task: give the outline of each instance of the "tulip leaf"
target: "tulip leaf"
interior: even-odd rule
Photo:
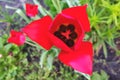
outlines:
[[[49,70],[53,69],[52,68],[52,66],[54,58],[52,54],[50,54],[47,59],[47,65]]]
[[[44,51],[41,55],[39,65],[40,63],[41,68],[43,68],[44,63],[47,57],[47,55],[48,51]]]
[[[12,46],[12,44],[8,44],[4,46],[6,52],[7,54]]]
[[[76,72],[81,74],[82,75],[87,79],[90,80],[90,75],[80,72],[76,71]]]

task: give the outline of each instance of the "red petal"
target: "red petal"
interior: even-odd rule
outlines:
[[[67,51],[71,51],[71,49],[61,40],[52,34],[50,32],[49,36],[52,41],[52,42],[54,45],[55,46],[63,50]]]
[[[18,32],[13,30],[11,30],[10,34],[12,35],[8,38],[8,42],[13,43],[19,46],[24,44],[25,40],[25,34],[24,36],[22,32]]]
[[[58,57],[60,60],[62,62],[67,65],[72,67],[74,69],[81,72],[91,75],[92,73],[92,55],[93,57],[92,44],[89,42],[82,42],[80,47],[79,50],[80,51],[75,51],[69,52],[61,51],[61,52]]]
[[[82,24],[85,31],[85,32],[89,32],[90,30],[90,24],[88,18],[88,14],[87,16],[86,9],[87,5],[83,5],[85,6],[79,6],[65,9],[62,11],[63,14],[68,15],[77,19],[78,19],[81,24]]]
[[[28,4],[28,3],[24,6],[26,6],[26,15],[32,17],[36,16],[38,13],[38,5]]]
[[[50,24],[51,24],[52,20],[50,16],[46,16],[38,20],[36,20],[32,22],[22,29],[23,32],[27,34],[29,38],[36,42],[43,47],[48,50],[49,49],[51,48],[52,44],[50,39],[49,38],[48,33],[49,33],[48,29]]]
[[[69,16],[67,16],[63,14],[58,14],[55,18],[53,22],[50,27],[50,30],[49,30],[51,34],[49,36],[51,39],[54,45],[61,49],[65,51],[69,51],[72,49],[69,47],[61,40],[53,34],[56,30],[57,31],[61,24],[71,24],[75,25],[75,27],[78,32],[77,33],[79,37],[78,38],[76,41],[76,44],[75,45],[81,42],[83,38],[84,34],[84,32],[82,28],[81,29],[81,24],[79,24],[77,20]]]

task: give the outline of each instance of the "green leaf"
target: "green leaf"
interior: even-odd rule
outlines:
[[[106,71],[101,70],[101,80],[108,80],[109,79],[109,75],[108,77],[107,73],[104,72]]]
[[[116,50],[116,55],[119,56],[120,56],[120,50]]]
[[[24,12],[20,9],[18,9],[17,8],[16,13],[19,14],[28,24],[30,21],[25,14],[26,13],[22,13]]]
[[[54,60],[54,56],[51,54],[50,54],[47,59],[47,65],[49,70],[53,69],[52,68],[53,60]]]
[[[100,74],[98,72],[94,72],[92,76],[91,75],[91,80],[108,80],[109,78],[110,77],[106,74],[108,73],[104,73],[106,72],[102,70],[101,69]]]
[[[91,78],[91,80],[102,80],[100,75],[96,72],[94,72]]]
[[[47,57],[47,55],[48,51],[44,51],[41,55],[39,65],[40,63],[41,68],[43,68],[43,66]]]
[[[57,11],[58,14],[59,12],[60,14],[61,10],[60,0],[52,0],[52,2]]]
[[[6,54],[7,53],[8,53],[12,46],[12,44],[8,44],[4,46]]]
[[[54,54],[54,57],[57,57],[60,51],[58,50],[60,49],[58,49],[54,47],[50,50],[54,51],[50,53]]]
[[[13,9],[14,10],[18,9],[18,8],[6,5],[5,4],[5,8],[9,9]]]
[[[105,58],[107,58],[107,47],[105,43],[103,43],[103,50]]]
[[[13,45],[11,48],[11,49],[14,54],[18,54],[18,53],[20,50],[19,46],[18,46],[14,44]]]
[[[38,8],[39,10],[42,15],[42,16],[46,16],[47,14],[45,11],[45,10],[37,0],[33,0],[33,1],[37,6],[38,4]]]
[[[15,2],[7,0],[0,0],[1,1],[9,3],[15,4]]]
[[[0,39],[0,48],[2,48],[4,43],[3,39],[2,38],[1,36]]]
[[[70,2],[73,2],[69,0],[65,0],[67,3],[69,7],[73,7],[72,3]]]
[[[90,75],[86,74],[85,74],[81,72],[76,71],[76,72],[81,74],[82,75],[87,79],[90,80]]]

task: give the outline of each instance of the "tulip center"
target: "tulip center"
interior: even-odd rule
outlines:
[[[75,26],[72,24],[70,24],[66,25],[62,24],[60,25],[58,30],[54,32],[54,35],[63,41],[67,46],[72,47],[74,46],[75,40],[76,40],[78,35],[77,34],[75,31]]]

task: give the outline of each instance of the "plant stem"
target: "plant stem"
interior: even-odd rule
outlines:
[[[30,45],[34,47],[35,47],[37,46],[27,41],[25,43]]]

